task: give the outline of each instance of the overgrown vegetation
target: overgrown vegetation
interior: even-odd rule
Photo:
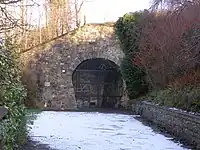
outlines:
[[[121,43],[122,49],[126,56],[124,59],[128,58],[133,61],[131,65],[125,65],[127,70],[122,69],[124,79],[129,82],[126,86],[130,87],[129,94],[134,95],[131,91],[136,89],[128,85],[134,85],[136,80],[132,75],[134,71],[132,68],[137,68],[137,70],[142,70],[146,73],[140,74],[149,87],[149,92],[148,96],[143,95],[143,98],[151,100],[158,104],[167,106],[180,108],[189,111],[200,111],[200,96],[199,92],[200,80],[199,69],[200,57],[199,51],[200,43],[200,28],[199,24],[200,20],[200,4],[198,0],[195,0],[191,2],[185,1],[172,0],[164,1],[155,0],[153,9],[148,11],[138,12],[131,14],[127,20],[127,15],[119,19],[116,24],[116,32]],[[137,95],[138,100],[141,95]],[[131,64],[128,61],[125,63]],[[127,27],[127,21],[129,25]]]
[[[24,100],[26,96],[26,91],[21,83],[20,78],[19,63],[16,58],[15,47],[9,42],[12,41],[8,39],[8,40],[3,42],[0,47],[0,105],[6,107],[8,110],[8,114],[6,118],[2,123],[1,121],[1,133],[0,138],[2,142],[3,148],[5,150],[21,149],[20,148],[20,147],[26,140],[26,124],[25,113]]]
[[[132,59],[135,54],[138,50],[139,42],[141,31],[140,21],[142,20],[143,16],[142,12],[137,12],[133,14],[126,14],[117,21],[115,25],[115,31],[119,40],[121,44],[122,49],[125,54],[125,56],[121,64],[121,69],[122,75],[126,82],[128,92],[128,96],[132,99],[137,97],[146,92],[147,92],[148,87],[144,80],[145,74],[144,70],[133,64]]]
[[[166,106],[171,107],[173,107],[188,111],[197,112],[200,110],[200,87],[193,87],[187,86],[181,89],[177,88],[169,88],[162,90],[157,91],[153,91],[146,96],[141,99],[146,99],[153,100],[153,102],[157,104]]]

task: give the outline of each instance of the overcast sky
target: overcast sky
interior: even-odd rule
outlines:
[[[148,9],[150,6],[150,0],[84,0],[87,1],[91,1],[89,2],[85,2],[82,8],[82,20],[85,13],[86,17],[86,22],[89,23],[99,23],[116,21],[119,17],[123,16],[124,14],[128,12],[132,12],[140,10]],[[29,14],[29,16],[27,19],[29,23],[37,25],[39,24],[39,16],[41,17],[42,15],[44,18],[42,19],[40,19],[40,23],[41,25],[45,23],[45,19],[44,14],[44,0],[35,0],[40,6],[31,7]],[[20,16],[19,6],[17,9],[16,7],[14,11],[12,7],[12,9],[16,15]],[[26,0],[28,1],[30,0]],[[31,16],[30,14],[31,12]]]
[[[90,23],[92,22],[93,23],[105,22],[116,21],[118,18],[119,17],[128,12],[132,12],[140,10],[147,9],[150,7],[150,0],[92,0],[94,1],[85,3],[84,8],[83,6],[83,11],[86,15],[87,22]]]

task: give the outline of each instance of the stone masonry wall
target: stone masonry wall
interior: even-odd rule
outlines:
[[[28,90],[28,97],[30,101],[34,100],[36,106],[42,108],[48,106],[49,109],[54,109],[58,110],[63,109],[76,109],[77,107],[72,79],[73,72],[79,64],[85,60],[95,58],[102,58],[107,59],[113,62],[119,66],[124,55],[120,49],[120,46],[114,34],[114,30],[113,25],[107,24],[90,24],[82,27],[54,41],[52,41],[39,47],[33,49],[21,55],[21,59],[24,64],[23,73],[23,81],[26,85]],[[122,98],[122,103],[125,105],[127,102],[127,93]]]
[[[136,104],[132,106],[133,111],[138,114],[142,116],[141,117],[146,119],[164,128],[172,134],[186,141],[197,149],[200,149],[200,116],[198,116],[183,112],[179,110],[175,110],[155,105],[151,103],[147,102],[142,102]]]

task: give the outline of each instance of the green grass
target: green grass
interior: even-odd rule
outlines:
[[[26,110],[27,114],[33,113],[37,114],[42,112],[42,110],[41,109],[37,109],[33,108],[34,109],[29,108],[31,109],[27,108]]]

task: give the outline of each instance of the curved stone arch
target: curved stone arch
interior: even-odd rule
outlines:
[[[103,53],[105,52],[100,52],[99,51],[95,52],[86,52],[78,53],[75,59],[74,58],[74,62],[73,60],[70,67],[70,69],[72,72],[73,74],[73,70],[74,72],[76,68],[84,61],[90,59],[100,58],[112,61],[113,62],[118,66],[120,66],[120,59],[116,56],[118,55],[110,55]]]
[[[76,99],[75,96],[75,92],[73,87],[72,79],[73,81],[72,77],[74,72],[81,63],[88,60],[98,58],[107,59],[105,60],[111,61],[116,64],[116,66],[120,67],[121,59],[117,56],[121,56],[120,55],[114,52],[113,53],[115,54],[110,53],[110,54],[103,52],[99,51],[95,51],[93,52],[83,52],[77,53],[76,57],[75,58],[74,60],[72,57],[73,60],[70,67],[71,75],[71,84],[72,86],[71,86],[73,93],[72,97],[71,97],[75,103],[76,107],[77,107]],[[127,95],[125,92],[122,96],[121,101],[121,103],[123,106],[126,105],[127,101]],[[123,79],[123,86],[125,90],[125,82]]]

